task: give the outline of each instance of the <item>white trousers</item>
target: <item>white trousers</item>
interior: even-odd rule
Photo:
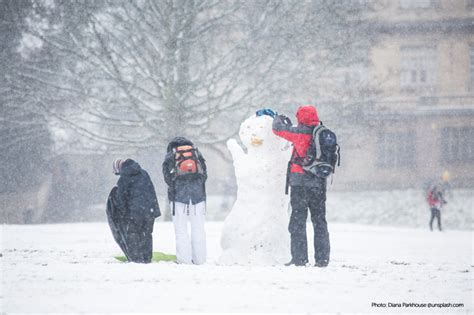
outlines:
[[[194,205],[175,202],[175,213],[172,218],[174,224],[176,240],[176,250],[177,262],[185,264],[204,264],[206,261],[207,250],[206,245],[206,235],[204,226],[205,220],[205,201]],[[191,233],[189,236],[188,227],[188,222],[190,222],[191,229]],[[173,203],[171,203],[171,209],[173,209]]]

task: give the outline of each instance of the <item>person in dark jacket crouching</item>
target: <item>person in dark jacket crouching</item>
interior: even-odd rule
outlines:
[[[306,222],[309,208],[314,231],[315,265],[319,267],[325,267],[328,265],[330,256],[330,245],[329,236],[326,218],[326,179],[314,176],[304,171],[301,164],[301,160],[306,154],[311,144],[313,129],[320,124],[316,109],[314,106],[301,106],[296,113],[298,124],[294,127],[288,117],[281,115],[275,115],[273,123],[273,132],[278,136],[290,141],[293,145],[293,150],[291,159],[289,163],[289,171],[287,180],[291,188],[290,201],[292,210],[289,224],[289,228],[291,243],[291,253],[292,259],[287,265],[305,266],[308,262],[308,254],[306,228]]]
[[[150,263],[152,258],[153,241],[152,236],[155,218],[159,217],[161,214],[154,186],[148,173],[135,161],[131,159],[122,160],[118,159],[113,162],[114,173],[120,177],[117,183],[117,189],[115,197],[115,204],[121,214],[123,230],[123,238],[125,242],[127,251],[126,255],[129,261],[140,263]]]
[[[205,220],[205,204],[206,198],[205,183],[207,179],[207,169],[204,158],[191,141],[183,137],[176,137],[169,143],[164,161],[162,167],[164,178],[168,186],[168,196],[172,211],[172,218],[175,229],[177,262],[185,264],[204,264],[206,260],[206,235],[204,226]],[[188,228],[188,221],[190,222],[191,230],[191,234],[189,237]]]

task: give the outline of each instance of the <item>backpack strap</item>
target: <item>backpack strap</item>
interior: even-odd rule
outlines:
[[[174,180],[173,183],[173,195],[174,199],[177,199],[176,198],[176,180]],[[175,216],[175,201],[176,200],[173,200],[172,209],[172,216]]]
[[[293,147],[293,151],[289,161],[288,162],[286,176],[285,191],[285,195],[288,195],[289,191],[290,178],[291,170],[291,164],[294,163],[293,161],[296,151],[295,147],[294,149]]]
[[[301,157],[298,153],[295,147],[293,147],[292,155],[291,155],[290,159],[290,163],[296,164],[301,166],[303,163],[304,157]]]
[[[315,143],[316,159],[317,160],[319,160],[321,157],[322,153],[321,146],[319,138],[320,134],[323,130],[327,130],[327,129],[322,123],[313,129],[313,142]]]

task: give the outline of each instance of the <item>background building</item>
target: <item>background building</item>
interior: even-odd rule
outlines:
[[[374,40],[368,51],[369,62],[366,67],[360,67],[358,78],[367,78],[369,84],[379,91],[366,99],[367,106],[361,123],[356,125],[363,130],[351,133],[342,139],[344,147],[342,169],[344,175],[337,178],[336,188],[367,188],[374,189],[420,187],[432,180],[448,179],[453,187],[474,187],[474,1],[401,0],[397,1],[364,1],[367,11],[368,36],[372,36]]]

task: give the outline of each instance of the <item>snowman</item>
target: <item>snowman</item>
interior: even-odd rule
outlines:
[[[237,184],[237,198],[230,213],[225,220],[221,237],[222,254],[218,262],[227,265],[231,264],[274,265],[283,264],[290,259],[288,223],[289,222],[288,209],[289,197],[284,193],[287,163],[290,157],[291,149],[289,143],[273,134],[272,129],[273,119],[267,116],[252,116],[244,121],[241,125],[239,135],[242,143],[246,149],[246,153],[234,138],[227,141],[227,146],[232,155]]]

